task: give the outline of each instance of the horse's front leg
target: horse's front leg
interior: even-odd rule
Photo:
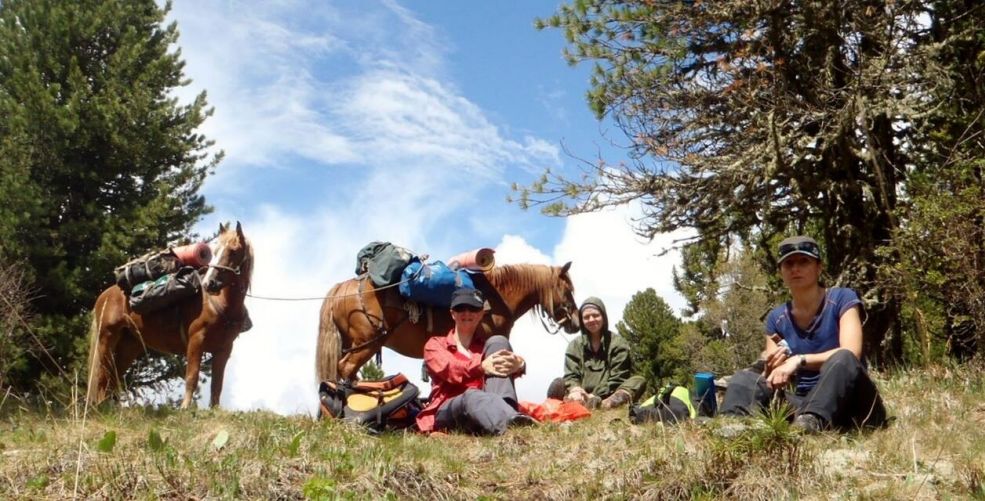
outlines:
[[[213,352],[212,365],[212,379],[211,384],[210,407],[215,407],[219,406],[220,398],[223,386],[224,372],[227,362],[231,354],[232,347],[230,346],[220,351]]]
[[[199,378],[199,373],[203,351],[202,348],[204,333],[200,332],[190,336],[186,350],[186,355],[187,359],[185,380],[186,384],[185,393],[181,406],[182,409],[187,409],[191,404],[193,400],[193,396],[198,384]]]

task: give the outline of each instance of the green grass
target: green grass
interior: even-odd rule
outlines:
[[[512,430],[502,437],[482,438],[458,435],[430,437],[400,433],[372,436],[346,423],[279,416],[267,412],[183,411],[167,408],[107,408],[91,412],[84,424],[71,409],[62,416],[10,406],[0,409],[0,499],[108,498],[113,499],[532,499],[632,499],[985,499],[985,374],[980,368],[940,367],[877,378],[894,421],[888,429],[867,433],[804,435],[796,434],[778,412],[739,422],[745,429],[728,437],[720,431],[737,422],[726,418],[672,427],[629,424],[625,410],[597,412],[587,420]]]

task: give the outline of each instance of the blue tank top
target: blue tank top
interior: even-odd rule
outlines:
[[[821,353],[836,348],[840,345],[839,334],[840,317],[850,309],[862,304],[856,292],[847,288],[831,288],[826,290],[822,307],[806,329],[800,329],[792,319],[791,309],[792,305],[788,302],[773,309],[767,317],[765,325],[766,335],[778,334],[786,340],[791,351],[795,355]],[[819,371],[801,369],[798,373],[796,393],[800,395],[806,394],[818,383]]]

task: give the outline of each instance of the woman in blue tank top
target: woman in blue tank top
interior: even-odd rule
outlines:
[[[822,269],[820,249],[816,241],[809,237],[797,236],[782,240],[778,249],[780,274],[791,295],[790,301],[773,309],[766,318],[766,357],[759,366],[741,371],[730,380],[721,412],[725,415],[747,415],[766,404],[778,390],[795,410],[794,426],[809,432],[816,432],[832,427],[843,429],[884,425],[886,418],[885,408],[874,384],[867,374],[862,355],[862,304],[855,291],[845,288],[824,288],[819,282]]]

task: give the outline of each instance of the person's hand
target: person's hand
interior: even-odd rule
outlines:
[[[512,352],[503,349],[500,353],[501,355],[500,363],[499,367],[508,375],[512,375],[520,371],[523,367],[524,361],[522,357]]]
[[[777,346],[777,348],[771,352],[767,354],[765,361],[764,375],[770,375],[774,369],[780,366],[790,359],[791,354],[788,347],[782,346]]]
[[[570,389],[568,393],[563,400],[568,401],[573,401],[581,403],[585,403],[589,396],[588,392],[582,388],[577,386]]]
[[[510,371],[511,376],[519,373],[525,369],[525,362],[524,358],[516,354],[511,352],[510,354],[512,361],[512,367]]]
[[[505,377],[520,371],[523,367],[524,361],[521,357],[505,349],[496,352],[490,355],[483,360],[482,365],[484,371],[487,375]]]
[[[485,374],[492,376],[504,377],[510,374],[508,370],[510,363],[507,358],[507,356],[510,352],[506,350],[500,350],[488,356],[483,360],[481,365]]]
[[[783,363],[768,373],[766,377],[767,386],[772,389],[782,388],[790,382],[793,375],[797,370],[799,366],[799,362],[798,358],[786,358]]]

